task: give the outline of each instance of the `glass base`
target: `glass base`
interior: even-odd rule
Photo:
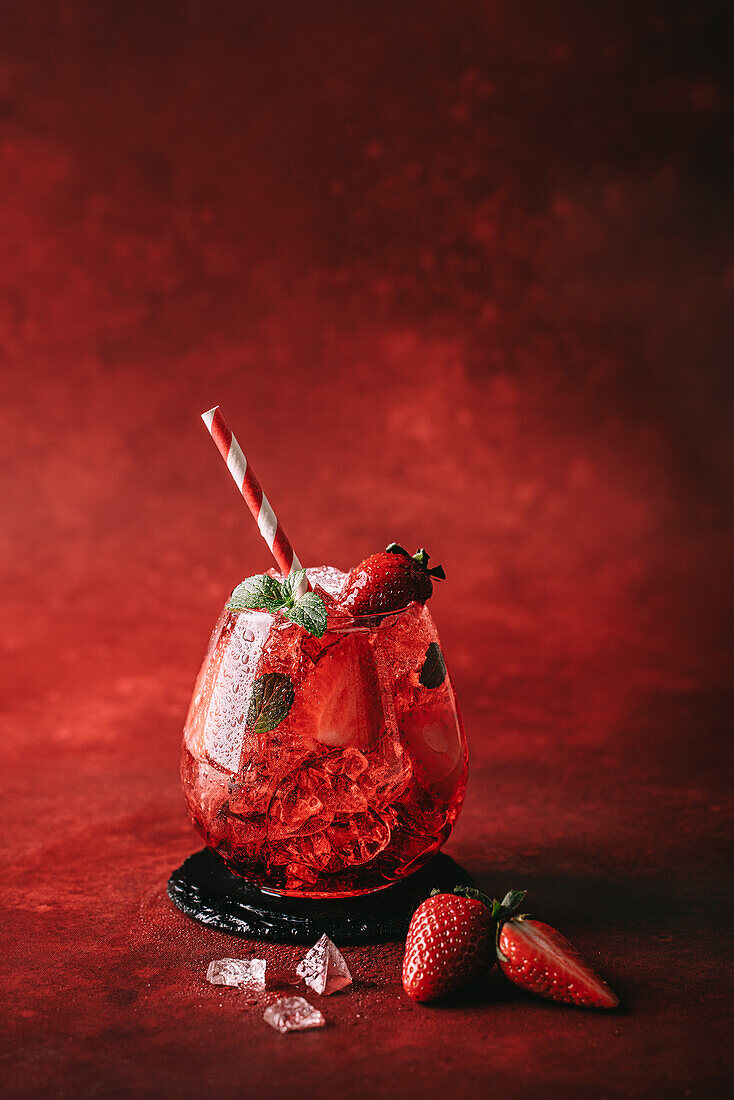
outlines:
[[[191,856],[170,876],[167,888],[169,897],[180,910],[202,924],[244,937],[284,942],[312,944],[325,933],[337,944],[377,943],[404,939],[413,913],[419,904],[435,889],[450,891],[457,885],[474,885],[470,874],[443,852],[435,855],[428,864],[400,882],[368,895],[336,899],[309,899],[278,896],[249,885],[239,876],[232,873],[210,849],[205,848]]]

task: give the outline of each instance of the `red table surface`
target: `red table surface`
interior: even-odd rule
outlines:
[[[727,733],[731,712],[726,642],[731,440],[726,335],[732,285],[724,38],[713,6],[558,3],[32,3],[11,0],[0,8],[0,354],[2,358],[2,605],[3,1013],[0,1090],[4,1096],[713,1097],[726,1091],[730,931],[726,921]],[[179,735],[208,633],[231,586],[270,560],[198,417],[215,402],[222,405],[304,561],[348,565],[393,540],[426,547],[449,575],[431,603],[462,704],[472,756],[466,807],[446,848],[492,893],[525,886],[533,912],[561,927],[597,964],[624,1001],[621,1011],[594,1015],[523,998],[493,976],[448,1004],[417,1007],[400,989],[401,944],[344,949],[356,983],[323,1003],[327,1029],[281,1037],[234,993],[204,984],[208,960],[257,948],[277,982],[288,980],[301,949],[245,943],[202,928],[173,909],[163,892],[168,873],[199,844],[184,815],[178,777]]]

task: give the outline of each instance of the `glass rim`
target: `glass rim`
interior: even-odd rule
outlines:
[[[346,633],[376,629],[389,620],[396,619],[417,605],[425,610],[425,604],[419,605],[416,600],[412,602],[400,608],[368,615],[352,616],[347,613],[342,613],[334,615],[327,610],[327,624],[326,633]],[[298,626],[292,622],[279,611],[270,611],[248,608],[230,609],[225,602],[225,611],[238,617],[243,614],[268,617],[274,621],[280,614],[280,619],[287,625]]]

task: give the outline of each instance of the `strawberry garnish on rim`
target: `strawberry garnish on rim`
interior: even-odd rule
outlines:
[[[412,556],[401,546],[392,542],[385,551],[374,554],[364,560],[349,573],[339,598],[339,604],[355,616],[378,614],[399,610],[413,602],[424,603],[433,593],[433,580],[444,580],[445,574],[442,566],[428,568],[429,554],[421,548]]]
[[[576,949],[562,934],[549,925],[525,915],[515,915],[525,896],[525,891],[510,891],[500,903],[494,902],[493,914],[497,924],[496,950],[500,969],[509,980],[523,989],[541,997],[559,1002],[592,1008],[609,1009],[619,1005],[618,997],[596,972],[589,966]]]

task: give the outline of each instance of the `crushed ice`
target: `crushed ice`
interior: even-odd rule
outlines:
[[[296,973],[311,988],[318,994],[330,995],[344,988],[352,983],[352,978],[344,958],[334,944],[327,936],[323,935],[320,939],[307,953],[297,967]]]

